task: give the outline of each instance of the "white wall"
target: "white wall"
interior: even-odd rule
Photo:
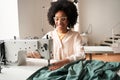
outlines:
[[[120,0],[79,0],[79,24],[80,22],[79,27],[81,28],[78,28],[80,32],[80,33],[85,32],[88,28],[89,24],[91,24],[92,28],[92,32],[88,34],[89,38],[89,44],[92,45],[98,44],[112,35],[112,30],[111,30],[113,26],[119,23],[120,23],[120,4]],[[53,29],[49,24],[47,18],[47,12],[50,5],[50,1],[53,1],[51,0],[18,0],[19,10],[19,18],[20,34],[21,38],[23,38],[29,36],[42,36],[47,32]],[[42,30],[43,28],[44,32],[42,34]],[[43,8],[44,7],[46,8]]]
[[[19,26],[20,32],[20,37],[23,38],[30,36],[32,37],[36,36],[40,37],[42,36],[49,31],[53,29],[52,28],[49,24],[47,18],[47,12],[50,5],[50,0],[18,0],[18,5],[19,11],[18,9],[19,13],[19,24],[20,28]]]
[[[18,21],[18,9],[17,0],[10,0],[12,1],[8,0],[0,0],[0,40],[8,39],[12,39],[15,37],[13,36],[19,37]]]
[[[119,23],[120,23],[120,0],[79,0],[79,5],[80,3],[79,7],[80,11],[79,9],[80,13],[79,12],[80,16],[80,26],[81,32],[83,32],[87,30],[89,24],[92,24],[92,33],[89,34],[89,41],[90,45],[94,45],[99,43],[112,35],[112,30],[111,30],[113,26]]]

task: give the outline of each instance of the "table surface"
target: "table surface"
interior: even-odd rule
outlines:
[[[113,47],[105,46],[84,46],[85,53],[89,53],[87,54],[91,53],[89,54],[96,53],[114,53],[113,49],[111,48]]]
[[[41,59],[29,59],[31,58],[27,59],[27,64],[25,65],[18,66],[15,64],[9,65],[5,65],[7,66],[2,65],[2,69],[0,75],[0,80],[25,80],[36,71],[41,68],[48,65],[48,64],[47,60]],[[51,62],[52,64],[52,61]]]
[[[45,66],[49,65],[47,64],[47,60],[37,59],[27,59],[27,63],[28,64],[19,66],[13,65],[8,65],[3,67],[2,65],[3,70],[2,68],[2,73],[0,73],[0,80],[25,80],[36,71],[42,67]],[[119,76],[120,74],[120,69],[118,72]],[[51,61],[51,63],[54,62],[56,61]]]

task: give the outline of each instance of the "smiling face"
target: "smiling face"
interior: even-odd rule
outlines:
[[[55,15],[54,19],[55,23],[56,29],[63,32],[67,31],[68,21],[66,14],[62,11],[58,11]]]

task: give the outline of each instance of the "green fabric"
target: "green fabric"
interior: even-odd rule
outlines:
[[[68,64],[64,66],[59,69],[52,71],[48,70],[48,66],[46,67],[44,67],[40,69],[31,75],[27,80],[120,80],[120,76],[118,76],[116,71],[119,69],[120,69],[120,63],[118,62],[106,62],[94,60],[91,61],[87,60],[85,61],[76,61],[72,63]]]

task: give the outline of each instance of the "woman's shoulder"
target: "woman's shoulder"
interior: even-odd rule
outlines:
[[[80,33],[76,31],[71,30],[68,32],[74,35],[80,35]]]
[[[79,32],[75,31],[69,31],[69,35],[73,36],[72,37],[72,38],[77,39],[81,39],[81,36]]]

